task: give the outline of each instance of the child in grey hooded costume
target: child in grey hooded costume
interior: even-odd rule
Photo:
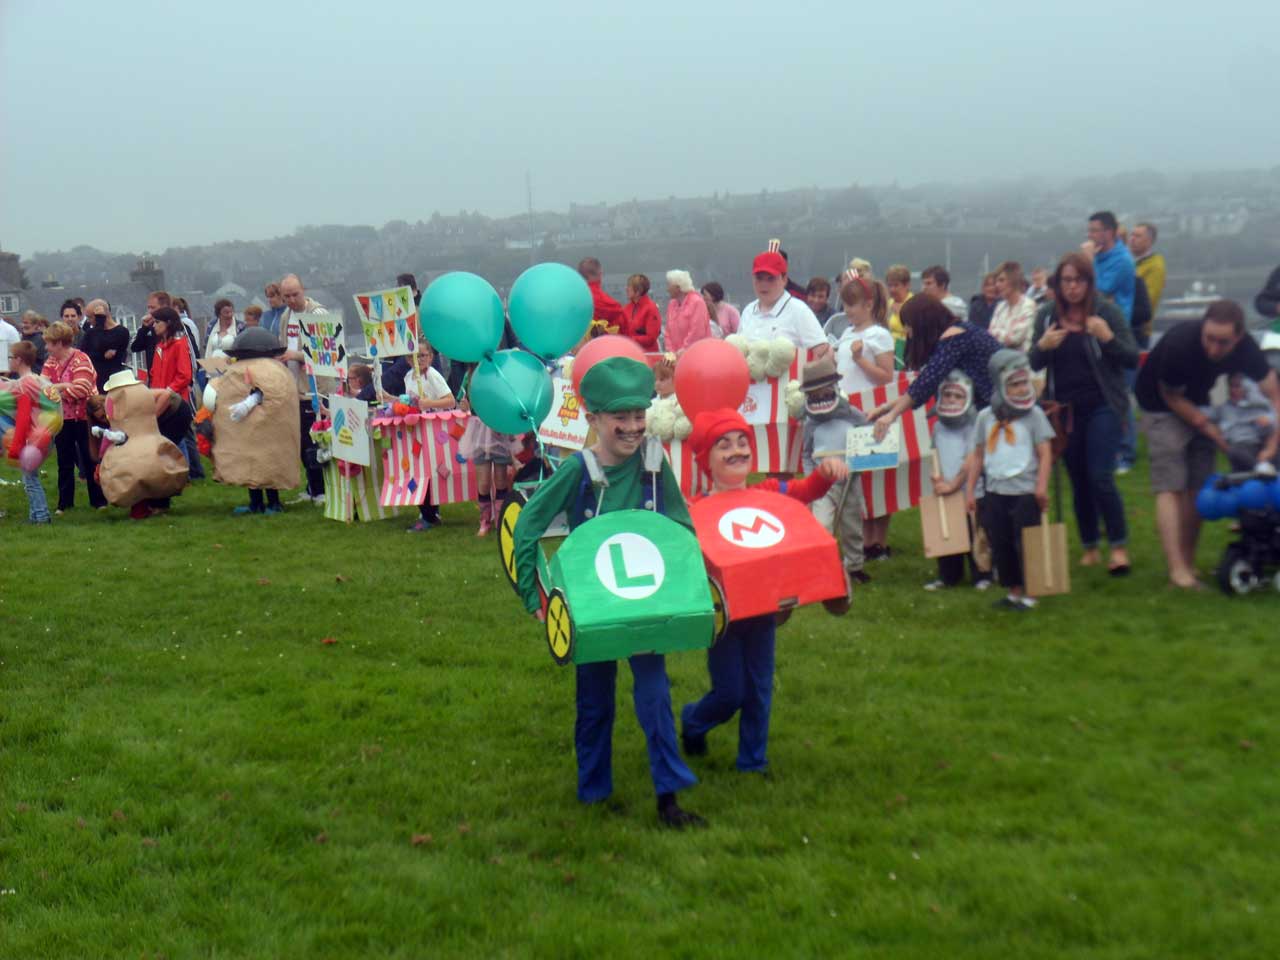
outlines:
[[[1227,402],[1216,406],[1206,412],[1222,433],[1228,446],[1227,454],[1232,470],[1252,473],[1257,462],[1257,456],[1270,433],[1276,426],[1272,408],[1255,381],[1239,372],[1230,376],[1228,384],[1229,394]]]
[[[804,366],[802,388],[805,395],[805,413],[802,438],[802,469],[806,475],[811,474],[824,457],[837,456],[843,459],[847,448],[847,436],[849,428],[866,424],[868,420],[862,412],[852,407],[838,391],[839,376],[834,358],[828,353]],[[846,479],[832,485],[825,495],[811,505],[814,516],[837,540],[841,548],[843,564],[852,581],[865,584],[870,578],[863,570],[863,500],[860,475],[851,472]]]

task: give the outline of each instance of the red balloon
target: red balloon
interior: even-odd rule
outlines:
[[[604,335],[588,341],[575,355],[572,367],[571,380],[574,391],[580,393],[579,386],[583,377],[593,364],[602,360],[619,356],[628,357],[648,365],[648,360],[642,348],[632,339],[618,335]]]
[[[696,342],[680,356],[675,369],[675,389],[682,411],[691,421],[701,412],[725,408],[737,410],[745,400],[750,383],[750,376],[746,359],[738,349],[725,341],[714,339],[704,339]]]

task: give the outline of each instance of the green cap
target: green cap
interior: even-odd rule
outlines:
[[[614,356],[599,361],[592,365],[580,382],[579,391],[587,410],[594,413],[647,409],[650,405],[654,391],[654,376],[652,370],[647,364],[628,357]]]

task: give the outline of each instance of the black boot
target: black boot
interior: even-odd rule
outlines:
[[[681,830],[691,827],[707,827],[707,821],[695,813],[685,810],[677,804],[674,793],[658,795],[657,803],[659,819],[663,825],[676,829]]]

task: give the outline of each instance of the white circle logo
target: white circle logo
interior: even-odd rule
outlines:
[[[719,519],[718,530],[723,538],[734,545],[752,549],[764,549],[778,544],[785,536],[785,528],[781,520],[767,511],[752,507],[739,507],[728,511]]]
[[[613,594],[625,600],[640,600],[655,594],[664,582],[665,564],[660,552],[654,543],[639,534],[623,532],[611,536],[600,545],[595,557],[595,569],[600,582]]]

